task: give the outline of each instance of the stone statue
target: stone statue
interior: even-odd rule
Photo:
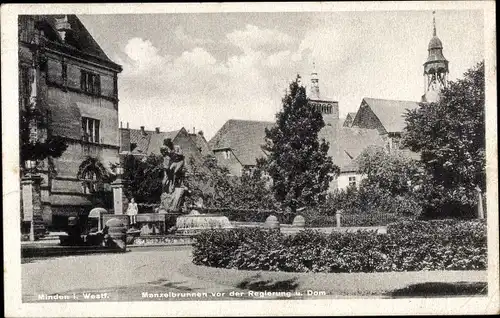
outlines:
[[[175,188],[182,186],[183,182],[183,170],[185,161],[180,146],[175,146],[170,138],[164,139],[164,144],[161,148],[160,151],[163,157],[163,169],[164,175],[162,183],[162,192],[173,193]]]
[[[161,205],[160,210],[162,213],[171,212],[177,212],[181,210],[186,189],[183,184],[183,170],[185,161],[184,156],[180,147],[174,145],[171,138],[164,139],[163,146],[159,149],[163,157],[163,177],[162,184]]]

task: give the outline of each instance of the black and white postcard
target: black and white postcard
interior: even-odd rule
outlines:
[[[56,316],[167,316],[491,314],[499,312],[496,62],[495,2],[429,2],[85,4],[2,5],[2,137],[5,312],[7,317]]]

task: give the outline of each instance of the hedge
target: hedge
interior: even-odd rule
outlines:
[[[196,238],[193,251],[193,263],[198,265],[249,270],[262,270],[296,272],[377,272],[433,270],[485,270],[487,265],[486,226],[484,221],[437,220],[433,221],[408,221],[392,224],[388,228],[387,234],[378,234],[374,231],[342,232],[334,232],[326,234],[310,230],[304,230],[295,235],[287,236],[276,230],[268,230],[257,228],[243,228],[228,230],[210,230],[200,233]]]

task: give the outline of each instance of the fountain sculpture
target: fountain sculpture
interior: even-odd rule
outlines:
[[[209,214],[201,214],[195,210],[188,214],[182,214],[182,208],[185,197],[189,192],[184,185],[184,156],[180,147],[174,146],[171,139],[167,138],[160,150],[163,157],[163,174],[161,203],[158,212],[177,216],[175,224],[177,235],[194,235],[203,230],[215,228],[233,228],[227,217],[221,215]],[[196,205],[199,209],[203,209],[203,201],[199,200]]]

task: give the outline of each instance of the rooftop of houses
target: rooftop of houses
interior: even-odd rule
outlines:
[[[251,166],[256,164],[256,158],[263,157],[266,155],[262,147],[265,143],[265,129],[272,127],[275,123],[271,122],[259,121],[237,120],[233,119],[227,121],[217,133],[208,143],[214,151],[225,149],[231,149],[243,166]],[[332,125],[325,126],[320,132],[319,137],[324,139],[330,144],[328,155],[332,156],[334,163],[340,167],[342,171],[352,171],[356,170],[354,159],[366,148],[373,145],[384,146],[384,141],[376,129],[367,129],[343,127],[341,120],[335,120]]]
[[[364,97],[361,105],[367,105],[381,122],[387,132],[402,132],[405,126],[405,120],[404,115],[407,110],[418,108],[420,103],[413,101],[394,100],[370,98]],[[364,107],[360,107],[360,111],[356,114],[355,122],[357,122],[357,118],[360,114],[360,112]]]

